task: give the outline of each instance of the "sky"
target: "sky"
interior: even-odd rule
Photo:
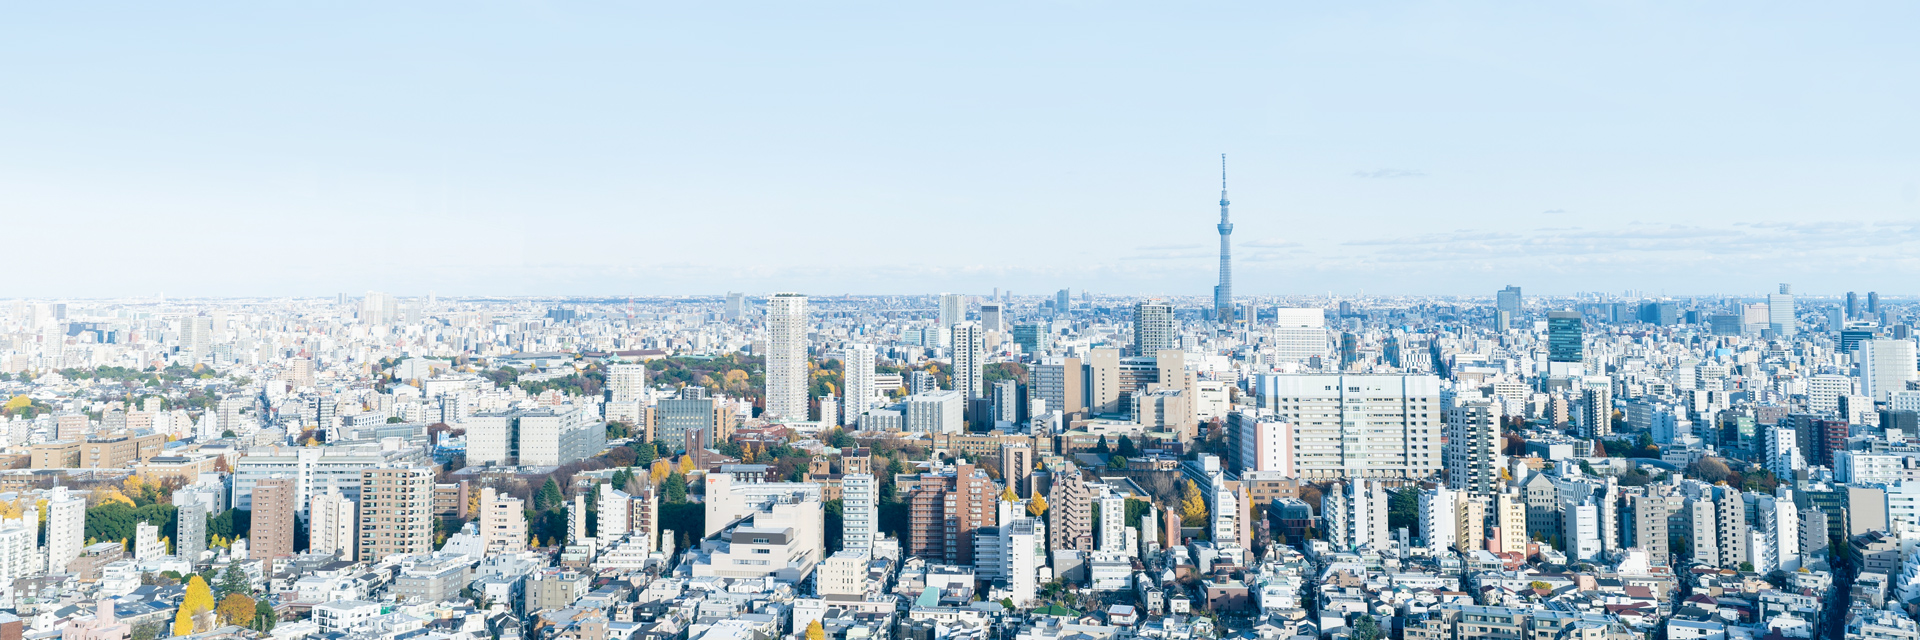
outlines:
[[[424,2],[11,3],[0,8],[0,207],[13,274],[0,296],[321,296],[377,290],[399,295],[663,295],[795,291],[819,295],[1084,291],[1119,294],[1208,296],[1216,276],[1220,154],[1227,153],[1238,295],[1487,294],[1512,283],[1532,293],[1766,294],[1785,281],[1807,296],[1857,290],[1912,295],[1920,258],[1920,40],[1911,35],[1920,7],[1912,3],[1404,2],[635,3]]]

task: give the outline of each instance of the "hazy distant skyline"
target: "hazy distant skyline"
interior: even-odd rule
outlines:
[[[1214,282],[1219,152],[1229,154],[1238,295],[1371,294],[1487,295],[1510,283],[1539,294],[1626,290],[1764,295],[1782,281],[1809,295],[1916,293],[1920,266],[1920,45],[1906,33],[1920,13],[1915,5],[1411,4],[1002,4],[951,6],[880,4],[607,5],[422,3],[396,4],[25,4],[0,9],[0,195],[15,296],[311,296],[379,290],[401,295],[646,295],[791,290],[820,295],[1059,290],[1205,296]]]

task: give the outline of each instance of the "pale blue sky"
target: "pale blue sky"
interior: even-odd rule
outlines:
[[[0,213],[9,223],[10,295],[324,295],[373,289],[402,294],[658,294],[793,290],[817,294],[1087,290],[1204,295],[1213,283],[1218,153],[1230,153],[1240,294],[1379,293],[1486,294],[1509,283],[1540,293],[1630,289],[1761,294],[1784,280],[1813,295],[1853,289],[1912,294],[1920,268],[1920,5],[1905,3],[967,3],[67,3],[0,7]]]

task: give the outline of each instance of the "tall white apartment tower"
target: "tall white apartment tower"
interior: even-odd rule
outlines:
[[[618,403],[636,402],[642,399],[647,382],[646,364],[615,364],[610,367],[607,377],[607,385],[611,393],[611,402]]]
[[[338,488],[329,485],[326,492],[312,496],[309,507],[309,551],[316,553],[325,553],[348,559],[357,557],[355,551],[358,526],[357,517],[357,504],[351,499],[339,493]]]
[[[1177,348],[1173,310],[1170,304],[1159,301],[1143,301],[1136,304],[1134,308],[1134,339],[1135,355],[1142,356],[1154,355],[1163,350]]]
[[[953,382],[954,390],[961,392],[962,397],[969,399],[984,397],[984,363],[985,357],[984,330],[977,322],[962,322],[952,326],[952,338]]]
[[[1487,401],[1468,401],[1446,411],[1447,446],[1444,450],[1444,456],[1448,488],[1483,495],[1495,493],[1502,482],[1499,476],[1502,465],[1500,423],[1503,416],[1501,404]]]
[[[805,421],[809,416],[807,389],[807,297],[797,293],[776,293],[768,300],[768,351],[765,364],[766,413],[774,417],[795,421]]]
[[[843,350],[843,360],[844,382],[842,410],[848,424],[853,424],[856,418],[875,405],[877,394],[875,372],[876,353],[873,346],[865,344],[847,344]]]
[[[843,549],[870,552],[875,541],[879,535],[877,527],[877,484],[872,474],[848,474],[843,477]]]
[[[78,496],[70,495],[66,487],[55,486],[50,493],[48,501],[47,543],[48,573],[64,573],[69,563],[78,558],[84,546],[85,500]]]

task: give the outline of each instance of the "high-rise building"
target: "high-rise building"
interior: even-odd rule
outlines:
[[[1295,427],[1285,433],[1293,441],[1285,447],[1293,454],[1293,470],[1302,478],[1317,481],[1350,478],[1408,479],[1429,477],[1442,467],[1442,415],[1439,378],[1428,375],[1274,375],[1271,394],[1278,406],[1273,413]]]
[[[1591,376],[1584,378],[1580,389],[1582,400],[1579,426],[1581,430],[1581,436],[1590,439],[1598,439],[1611,436],[1613,432],[1612,418],[1613,412],[1611,379],[1606,376]]]
[[[647,369],[645,364],[614,364],[609,367],[607,373],[607,386],[611,393],[610,401],[616,403],[638,402],[644,399],[647,382]]]
[[[1851,291],[1846,294],[1845,303],[1846,319],[1851,320],[1858,319],[1861,315],[1860,301],[1858,295]]]
[[[291,478],[269,478],[257,481],[252,492],[252,520],[249,551],[250,557],[262,559],[268,563],[266,568],[271,572],[274,563],[293,556],[297,501],[297,482]]]
[[[746,305],[743,293],[729,292],[726,296],[724,308],[724,314],[729,320],[743,318],[746,314]]]
[[[1388,498],[1384,483],[1354,479],[1349,481],[1334,483],[1323,497],[1322,519],[1325,538],[1336,550],[1351,550],[1370,545],[1377,547],[1388,541]]]
[[[797,293],[776,293],[768,300],[768,351],[765,363],[766,401],[765,415],[793,421],[804,421],[808,418],[807,297]]]
[[[938,331],[942,340],[950,338],[949,332],[952,327],[966,320],[968,303],[967,296],[960,294],[941,293],[939,301]]]
[[[876,351],[870,344],[847,344],[843,349],[843,376],[844,384],[842,408],[847,424],[855,424],[855,419],[875,405],[881,395],[876,385],[875,374]]]
[[[1778,293],[1768,295],[1769,327],[1781,336],[1794,336],[1797,332],[1797,322],[1795,314],[1795,301],[1789,284],[1783,282],[1779,287]]]
[[[428,468],[373,468],[362,473],[360,542],[358,548],[360,562],[370,562],[393,555],[431,553],[433,544],[431,520],[434,472]]]
[[[1448,488],[1477,495],[1488,495],[1496,492],[1501,483],[1500,471],[1503,466],[1502,446],[1504,442],[1499,429],[1503,414],[1500,404],[1488,401],[1476,400],[1461,403],[1446,412],[1447,446],[1445,450],[1445,465]]]
[[[1325,324],[1325,311],[1318,308],[1277,308],[1275,312],[1276,318],[1273,330],[1274,346],[1274,357],[1277,362],[1290,362],[1303,363],[1315,358],[1326,358],[1328,351],[1328,335]]]
[[[856,473],[842,476],[843,525],[842,548],[848,550],[871,551],[874,543],[880,536],[877,526],[878,510],[877,484],[873,475]]]
[[[1865,309],[1866,313],[1872,315],[1880,313],[1879,297],[1877,292],[1869,292],[1867,296]]]
[[[1000,490],[984,471],[960,459],[953,466],[919,475],[908,498],[912,525],[908,553],[912,555],[950,564],[970,562],[973,557],[973,533],[976,529],[997,525],[997,505]]]
[[[632,511],[634,501],[631,495],[611,486],[601,487],[596,508],[596,538],[607,546],[627,536],[631,528],[633,516]]]
[[[905,431],[916,433],[943,434],[964,431],[966,398],[957,391],[945,390],[909,396],[905,402]]]
[[[1090,551],[1094,549],[1092,521],[1092,492],[1083,479],[1079,470],[1069,462],[1053,469],[1054,478],[1050,493],[1046,496],[1049,540],[1049,548],[1057,550],[1069,550]]]
[[[1230,441],[1237,444],[1237,471],[1243,473],[1254,471],[1276,471],[1288,476],[1293,476],[1294,453],[1289,449],[1294,440],[1286,434],[1293,426],[1286,422],[1247,411],[1237,411],[1229,414],[1226,421]]]
[[[1038,409],[1030,409],[1029,413],[1037,419],[1042,412],[1059,411],[1064,415],[1071,415],[1085,410],[1083,381],[1085,373],[1080,358],[1046,357],[1030,368],[1029,383],[1030,396],[1039,403],[1029,402],[1030,407],[1040,405]]]
[[[997,381],[991,385],[992,391],[993,421],[998,422],[1016,423],[1019,419],[1019,402],[1020,396],[1016,381],[1010,379]]]
[[[1134,354],[1143,356],[1152,355],[1162,350],[1177,348],[1172,305],[1158,301],[1143,301],[1136,304],[1134,310]]]
[[[1014,323],[1011,330],[1013,342],[1020,347],[1023,353],[1039,356],[1045,353],[1051,346],[1051,333],[1047,324],[1035,322]]]
[[[1126,550],[1128,540],[1125,534],[1125,498],[1119,494],[1108,493],[1099,497],[1097,501],[1101,510],[1096,549],[1104,552],[1122,552]]]
[[[977,322],[961,322],[951,326],[953,371],[952,376],[954,390],[959,391],[964,398],[970,399],[984,397],[984,383],[985,347],[984,332]]]
[[[1217,228],[1220,238],[1220,252],[1219,281],[1214,291],[1215,319],[1225,325],[1234,321],[1230,248],[1231,244],[1230,238],[1233,228],[1229,218],[1229,203],[1226,186],[1226,156],[1222,153],[1222,188],[1220,202],[1221,216]]]
[[[1624,541],[1627,547],[1639,548],[1646,552],[1650,563],[1654,566],[1666,566],[1670,565],[1669,546],[1669,536],[1667,498],[1663,496],[1627,496],[1627,506],[1630,525],[1625,529],[1630,538]]]
[[[1577,366],[1584,361],[1583,344],[1583,318],[1578,311],[1549,311],[1548,316],[1548,356],[1551,375],[1554,363]]]
[[[208,510],[205,502],[189,501],[177,504],[175,555],[190,563],[198,562],[207,545],[206,525]]]
[[[1004,308],[1002,304],[995,302],[993,303],[982,303],[980,313],[980,323],[984,330],[991,332],[1003,332],[1007,330],[1003,313]]]
[[[1506,314],[1498,318],[1497,327],[1502,330],[1513,328],[1513,324],[1522,317],[1522,291],[1520,287],[1509,285],[1496,294],[1496,313]]]
[[[1920,378],[1916,373],[1916,346],[1913,340],[1873,339],[1860,342],[1856,355],[1860,369],[1859,376],[1862,383],[1862,392],[1877,402],[1891,402],[1891,393],[1907,390],[1907,383]]]
[[[1071,303],[1070,290],[1062,288],[1056,294],[1054,303],[1057,314],[1065,314],[1069,312],[1071,308]]]
[[[526,551],[528,527],[524,509],[524,501],[505,493],[496,493],[493,488],[488,487],[481,490],[481,509],[479,524],[482,546],[487,554],[517,554]]]
[[[697,443],[711,444],[719,440],[716,425],[721,409],[715,399],[707,397],[704,388],[694,385],[681,388],[674,398],[660,399],[656,403],[655,441],[666,444],[676,451],[688,451]],[[470,426],[469,434],[473,433]]]
[[[314,495],[309,506],[309,552],[331,554],[347,559],[357,558],[354,552],[358,531],[357,503],[330,486],[325,493]]]
[[[1507,489],[1495,495],[1495,516],[1500,543],[1499,551],[1505,553],[1516,553],[1525,554],[1529,539],[1527,527],[1527,507],[1522,497],[1515,490]]]

